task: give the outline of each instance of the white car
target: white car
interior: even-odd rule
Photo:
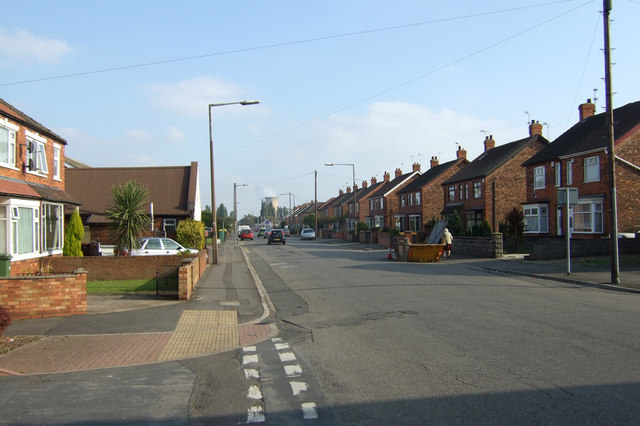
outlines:
[[[200,250],[191,248],[186,248],[170,238],[152,237],[146,237],[139,240],[140,245],[140,249],[134,249],[131,255],[136,256],[168,255],[176,255],[189,250],[192,253],[196,253]]]
[[[316,237],[314,229],[310,228],[305,228],[301,231],[300,236],[300,240],[315,240]]]

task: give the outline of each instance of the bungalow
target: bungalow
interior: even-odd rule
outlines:
[[[543,236],[564,235],[566,226],[566,206],[558,204],[558,188],[566,187],[576,188],[578,193],[577,204],[568,209],[573,237],[598,238],[611,234],[609,162],[607,152],[608,144],[606,136],[606,113],[595,114],[596,107],[590,100],[579,106],[579,122],[538,153],[523,163],[526,170],[526,201],[522,203],[525,217],[525,234],[531,236]],[[613,110],[615,146],[615,160],[618,227],[621,232],[637,232],[640,228],[637,212],[640,207],[640,101],[617,108]]]
[[[484,152],[460,171],[442,183],[442,189],[444,193],[445,204],[441,214],[445,216],[457,211],[466,227],[469,228],[477,223],[488,222],[492,230],[497,230],[499,224],[510,210],[519,206],[526,198],[526,187],[525,170],[522,166],[523,162],[527,160],[547,146],[549,142],[542,136],[542,125],[538,122],[532,121],[529,127],[529,137],[515,141],[496,147],[493,135],[486,137],[484,141]]]

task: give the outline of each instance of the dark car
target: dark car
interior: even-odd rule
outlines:
[[[274,243],[276,242],[284,244],[286,244],[286,239],[284,233],[281,229],[274,229],[269,233],[268,240],[268,244]]]
[[[252,231],[248,229],[244,229],[240,231],[239,238],[242,240],[249,239],[253,240],[254,239],[254,235]]]

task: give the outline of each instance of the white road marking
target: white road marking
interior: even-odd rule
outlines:
[[[247,422],[245,423],[264,423],[266,420],[263,408],[259,406],[253,406],[255,407],[251,407],[248,409]]]
[[[275,346],[278,351],[285,349],[289,349],[290,348],[289,344],[285,343],[276,343]]]
[[[256,346],[247,346],[242,348],[243,352],[256,352]]]
[[[242,364],[244,365],[254,363],[258,363],[258,355],[244,355]]]
[[[316,404],[312,402],[308,402],[306,403],[302,403],[301,406],[303,413],[303,418],[306,420],[317,419],[318,417],[317,411]]]
[[[295,361],[296,359],[295,355],[291,352],[285,352],[283,353],[279,353],[279,355],[281,362],[284,362]]]
[[[246,398],[260,400],[262,399],[262,395],[261,391],[258,386],[253,385],[249,387],[249,391]]]
[[[283,339],[279,337],[270,338],[272,339],[270,340],[274,343],[278,343],[283,342]]]
[[[244,369],[245,378],[248,379],[252,378],[257,379],[261,378],[260,377],[259,372],[257,369]]]
[[[308,390],[307,385],[305,382],[301,382],[291,381],[290,384],[292,391],[293,395],[295,396],[299,395],[302,391],[306,391]]]
[[[288,377],[294,377],[302,375],[302,370],[300,366],[298,365],[285,365],[284,368],[285,372]]]

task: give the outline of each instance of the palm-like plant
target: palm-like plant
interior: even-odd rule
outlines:
[[[112,187],[112,194],[113,198],[110,206],[106,209],[105,213],[111,221],[111,226],[116,238],[116,244],[119,249],[127,249],[130,254],[133,249],[138,247],[138,240],[146,229],[150,229],[151,221],[150,217],[144,209],[149,202],[150,195],[148,189],[142,184],[135,181],[128,181],[123,183],[117,184]]]

